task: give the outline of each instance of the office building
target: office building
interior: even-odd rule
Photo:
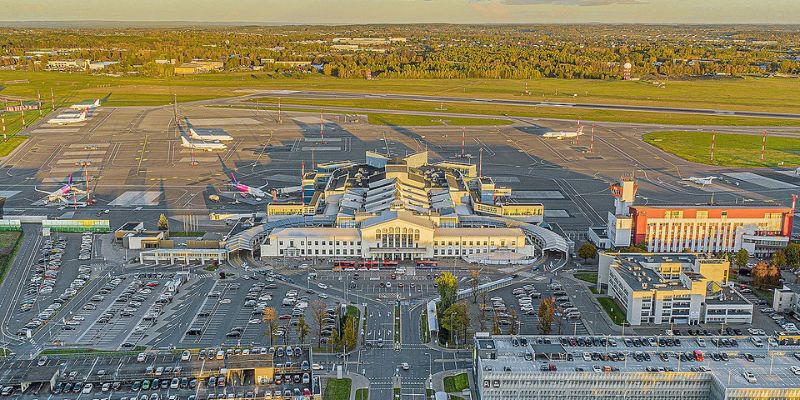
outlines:
[[[607,292],[625,312],[627,321],[632,325],[723,323],[752,323],[753,305],[728,284],[730,261],[694,254],[616,253],[602,252],[599,257],[597,290]]]
[[[623,179],[618,185],[612,185],[612,193],[615,198],[615,211],[608,214],[607,225],[603,227],[591,228],[588,233],[589,239],[599,247],[604,249],[631,246],[642,247],[649,252],[664,253],[689,251],[714,253],[731,252],[746,249],[751,255],[766,257],[787,245],[792,233],[794,207],[777,207],[773,205],[711,205],[707,206],[687,205],[641,206],[634,205],[637,187],[633,179]]]

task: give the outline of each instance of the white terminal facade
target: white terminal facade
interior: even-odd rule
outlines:
[[[533,259],[535,243],[546,249],[541,241],[558,242],[558,250],[566,251],[565,241],[553,233],[536,225],[542,221],[544,209],[540,203],[510,203],[511,189],[498,187],[490,177],[481,176],[476,165],[454,162],[429,163],[427,151],[402,158],[389,158],[377,153],[367,152],[366,163],[342,162],[316,165],[311,172],[303,171],[302,201],[290,203],[273,202],[267,206],[267,219],[277,225],[282,219],[303,217],[307,221],[318,221],[317,227],[302,226],[277,226],[269,231],[260,246],[261,257],[315,257],[345,259],[372,259],[415,260],[447,257],[478,258],[501,254],[512,259]]]
[[[628,322],[632,325],[723,323],[752,323],[754,305],[743,297],[729,282],[730,263],[726,260],[713,258],[705,255],[682,253],[666,254],[644,253],[619,253],[601,252],[599,257],[597,289],[609,294],[624,310]]]

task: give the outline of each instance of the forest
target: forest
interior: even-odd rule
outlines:
[[[235,71],[257,71],[268,74],[321,74],[340,78],[363,79],[368,77],[453,79],[458,78],[532,79],[543,78],[618,80],[625,76],[623,64],[631,63],[630,79],[681,79],[705,77],[770,76],[795,76],[800,73],[800,29],[792,26],[604,25],[441,25],[286,26],[261,26],[88,29],[84,28],[0,28],[0,70],[46,71],[51,60],[86,60],[119,62],[89,73],[167,77],[175,74],[175,67],[191,61],[219,61],[223,66],[216,73]],[[303,61],[306,65],[289,65],[281,61]]]

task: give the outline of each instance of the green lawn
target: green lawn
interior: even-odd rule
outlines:
[[[612,298],[603,296],[605,297],[599,297],[598,300],[603,308],[613,321],[617,325],[621,325],[625,320],[625,314]]]
[[[444,391],[449,393],[452,392],[460,392],[465,389],[469,388],[468,378],[465,372],[457,375],[445,377],[443,380],[444,387]]]
[[[392,93],[489,98],[524,99],[535,101],[552,101],[586,103],[676,106],[680,107],[783,112],[793,113],[800,109],[800,99],[796,94],[796,81],[789,78],[749,78],[743,79],[666,81],[658,85],[645,81],[554,79],[519,80],[487,79],[343,79],[314,75],[286,78],[276,78],[264,73],[249,72],[195,75],[166,78],[127,76],[117,77],[71,73],[17,71],[0,71],[0,84],[7,85],[2,94],[35,99],[37,89],[42,93],[42,100],[49,104],[51,88],[58,104],[105,96],[110,93],[107,105],[149,104],[166,104],[172,101],[172,93],[177,93],[180,101],[186,101],[246,94],[256,90],[322,90],[367,93]],[[526,84],[531,95],[521,95]],[[25,83],[11,83],[20,80]]]
[[[359,114],[367,116],[367,123],[374,125],[395,126],[493,126],[509,125],[514,122],[506,119],[468,117],[434,117],[425,115],[411,114],[399,114],[364,112],[359,112]],[[284,112],[296,111],[294,112],[312,112],[316,114],[317,110],[299,107],[282,107],[280,109]],[[277,106],[259,106],[257,110],[262,110],[277,111]],[[238,108],[255,109],[255,106],[220,106],[217,108]],[[341,112],[326,110],[324,115],[344,115],[345,113]]]
[[[355,397],[356,400],[367,400],[369,399],[369,395],[368,390],[367,388],[361,388],[356,390]]]
[[[130,350],[97,350],[90,348],[60,348],[46,349],[40,352],[40,355],[50,355],[71,356],[100,355],[115,356],[134,355],[147,349],[143,346],[138,346]]]
[[[746,135],[717,133],[714,156],[714,162],[710,158],[710,151],[713,133],[709,132],[668,131],[644,134],[644,138],[646,142],[686,160],[698,163],[731,167],[777,167],[782,166],[793,168],[800,164],[800,138],[767,136],[765,155],[765,161],[760,160],[762,138],[761,134]]]
[[[762,299],[768,301],[769,305],[773,304],[774,290],[770,289],[758,289],[754,288],[753,293],[758,297]]]
[[[583,273],[578,273],[574,274],[574,277],[589,283],[596,284],[597,282],[598,274],[594,272],[581,272]]]
[[[512,106],[508,105],[450,102],[435,102],[408,100],[382,99],[326,99],[282,98],[281,105],[299,105],[317,107],[343,107],[374,110],[389,110],[465,114],[508,116],[594,121],[643,123],[648,124],[703,125],[756,126],[800,126],[800,120],[788,119],[756,118],[704,115],[673,113],[645,112],[590,109],[579,109],[568,107],[530,106]],[[262,97],[257,100],[266,107],[272,108],[277,106],[278,97]]]
[[[15,256],[23,237],[23,232],[0,232],[0,283],[2,282]]]
[[[350,400],[351,384],[351,379],[347,378],[342,379],[331,379],[327,380],[326,386],[323,391],[323,400]]]
[[[395,400],[399,400],[401,397],[401,389],[399,388],[394,388],[393,391],[393,397]]]
[[[422,313],[420,319],[420,337],[423,343],[427,343],[430,342],[430,332],[428,326],[427,315],[426,313]]]
[[[170,237],[201,237],[205,235],[205,232],[180,231],[170,231],[169,234]]]
[[[395,305],[394,320],[394,343],[401,343],[401,309],[399,305]]]

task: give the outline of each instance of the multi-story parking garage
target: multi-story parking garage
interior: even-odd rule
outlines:
[[[662,337],[609,337],[521,336],[492,335],[478,333],[475,338],[474,366],[473,372],[479,398],[483,400],[512,399],[559,400],[567,398],[575,400],[619,399],[708,400],[747,399],[800,399],[800,377],[793,368],[800,365],[800,346],[780,345],[775,347],[757,346],[747,337],[666,338]]]

